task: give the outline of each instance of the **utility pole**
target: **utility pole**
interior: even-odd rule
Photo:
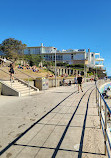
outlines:
[[[56,83],[56,49],[55,52],[55,88],[57,86]]]
[[[85,65],[85,59],[84,61],[84,82],[86,82],[86,76]]]

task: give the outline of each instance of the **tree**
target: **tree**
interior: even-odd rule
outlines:
[[[11,59],[14,59],[16,61],[17,60],[19,56],[23,54],[23,50],[26,48],[26,44],[22,44],[22,42],[13,38],[7,38],[9,39],[5,39],[0,45],[0,49],[5,55]]]
[[[43,61],[43,66],[50,67],[51,66],[55,66],[55,63],[52,61]]]
[[[25,55],[25,58],[28,62],[30,66],[36,65],[37,67],[39,64],[43,59],[41,55],[36,54],[32,54],[30,55]]]

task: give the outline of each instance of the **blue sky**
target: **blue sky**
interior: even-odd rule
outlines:
[[[46,46],[53,46],[60,50],[65,49],[86,49],[86,51],[89,47],[92,52],[100,52],[102,57],[105,59],[104,64],[106,68],[109,76],[111,73],[111,48],[110,44],[111,40],[110,41],[111,33],[111,0],[66,0],[21,0],[17,1],[13,0],[1,0],[0,5],[0,16],[1,14],[0,21],[0,43],[7,38],[14,38],[21,41],[29,46],[40,46],[42,42]]]

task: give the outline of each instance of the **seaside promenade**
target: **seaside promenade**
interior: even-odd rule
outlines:
[[[40,91],[37,95],[31,96],[22,97],[4,96],[0,96],[0,152],[1,158],[63,158],[108,158],[104,154],[104,140],[103,136],[102,129],[100,129],[100,124],[96,102],[95,82],[88,82],[83,84],[83,92],[77,92],[77,86],[75,85],[53,88],[44,91]]]

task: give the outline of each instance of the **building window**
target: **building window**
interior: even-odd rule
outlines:
[[[73,60],[73,54],[71,54],[71,60]]]

